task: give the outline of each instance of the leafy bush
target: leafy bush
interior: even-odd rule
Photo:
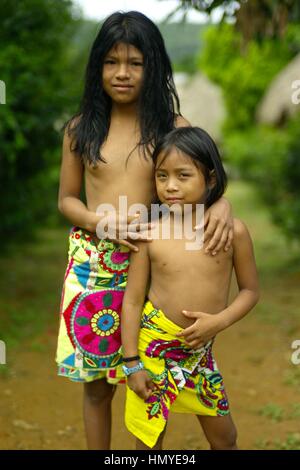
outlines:
[[[35,225],[42,222],[56,205],[57,173],[61,143],[61,136],[58,131],[63,116],[72,107],[77,89],[73,84],[77,82],[68,70],[70,55],[68,46],[74,33],[77,22],[72,15],[72,1],[65,0],[1,0],[0,59],[0,79],[6,83],[6,104],[0,106],[0,192],[1,228],[0,239],[2,244],[14,236],[28,234]]]
[[[299,39],[294,28],[290,28],[289,33],[284,41],[266,39],[260,42],[252,40],[245,47],[241,35],[235,30],[233,25],[227,24],[222,24],[218,26],[213,26],[206,31],[204,39],[205,45],[203,52],[200,56],[198,62],[199,66],[208,77],[220,85],[222,89],[228,114],[224,127],[224,132],[229,132],[238,129],[244,129],[253,124],[256,108],[272,78],[285,66],[294,55]],[[294,37],[293,49],[291,46]]]
[[[274,76],[300,51],[300,24],[289,24],[283,40],[274,39],[252,40],[245,46],[241,36],[231,24],[222,24],[218,26],[212,26],[206,33],[204,50],[197,63],[207,75],[221,86],[227,110],[227,116],[223,129],[224,151],[229,163],[238,169],[242,177],[255,183],[265,202],[269,205],[273,219],[290,236],[297,238],[300,230],[300,125],[299,114],[283,128],[272,128],[255,124],[255,115],[257,106]]]
[[[250,128],[246,131],[240,131],[234,132],[227,136],[224,142],[224,152],[229,162],[238,168],[242,177],[255,183],[264,200],[270,207],[273,220],[283,228],[286,234],[298,238],[300,226],[300,151],[300,121],[298,115],[283,129],[277,129],[260,126]]]

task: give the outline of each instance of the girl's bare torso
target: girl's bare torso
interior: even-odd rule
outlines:
[[[112,124],[108,136],[101,149],[101,154],[107,163],[99,162],[96,166],[85,164],[85,186],[87,205],[88,209],[95,212],[98,206],[104,203],[111,204],[118,210],[119,196],[126,196],[128,207],[132,204],[139,203],[149,206],[153,197],[154,191],[153,166],[150,156],[146,160],[137,145],[139,137],[134,131],[132,126],[124,127],[117,126]]]
[[[212,314],[217,313],[227,307],[233,264],[233,251],[232,247],[228,252],[221,250],[215,257],[204,253],[204,248],[190,251],[186,249],[188,240],[184,238],[177,240],[172,237],[168,240],[156,239],[147,246],[151,264],[151,283],[148,296],[156,308],[160,308],[171,321],[184,328],[192,324],[194,320],[189,319],[182,314],[182,310],[199,311]]]

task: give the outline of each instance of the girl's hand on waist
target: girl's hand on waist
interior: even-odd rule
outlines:
[[[204,220],[204,242],[210,239],[209,243],[205,249],[205,253],[215,255],[222,249],[227,252],[232,244],[233,238],[233,220],[231,206],[228,200],[224,198],[221,198],[213,204],[205,213]],[[195,229],[200,228],[200,226],[196,226]]]
[[[149,398],[155,388],[155,384],[153,382],[151,378],[146,370],[140,370],[130,375],[127,379],[127,383],[129,388],[138,395],[141,399],[146,400]]]
[[[183,337],[187,345],[193,349],[202,347],[216,336],[223,328],[220,319],[217,314],[210,314],[203,312],[198,312],[182,311],[183,315],[187,318],[195,319],[194,323],[190,326],[186,328],[176,335],[178,337]]]

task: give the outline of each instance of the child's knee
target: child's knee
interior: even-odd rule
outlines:
[[[97,380],[93,382],[87,383],[84,384],[84,396],[91,404],[98,405],[105,401],[111,401],[113,397],[115,390],[115,386],[108,383],[105,378],[100,380]]]
[[[237,449],[237,431],[234,425],[231,430],[221,435],[217,435],[213,437],[210,441],[210,445],[212,450],[233,450]]]

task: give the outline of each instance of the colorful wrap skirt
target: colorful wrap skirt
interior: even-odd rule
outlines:
[[[149,398],[145,401],[127,387],[125,415],[125,422],[128,430],[149,447],[153,447],[161,433],[164,429],[168,419],[170,411],[210,416],[223,416],[229,413],[229,407],[222,377],[219,372],[212,353],[213,340],[209,342],[203,347],[197,350],[193,350],[184,345],[184,340],[175,336],[182,329],[166,317],[162,311],[154,308],[151,302],[147,300],[143,311],[139,341],[139,356],[156,387]]]
[[[85,230],[73,226],[70,233],[69,244],[68,263],[64,279],[61,301],[60,314],[60,321],[56,359],[58,366],[58,374],[69,378],[74,381],[87,382],[106,377],[111,383],[119,382],[122,359],[121,352],[121,340],[120,317],[123,297],[127,280],[127,276],[129,265],[129,249],[125,247],[106,240],[100,240]]]

